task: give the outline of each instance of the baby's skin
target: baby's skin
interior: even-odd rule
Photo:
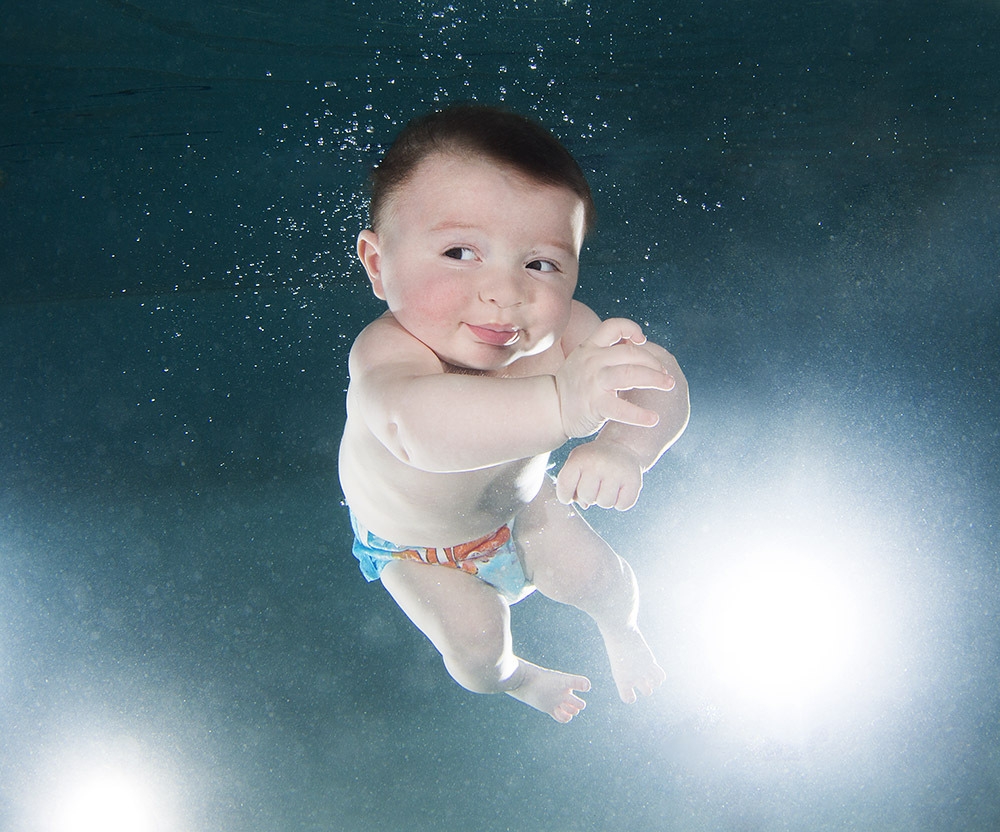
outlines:
[[[685,429],[689,410],[686,382],[672,355],[646,339],[637,323],[621,318],[603,320],[573,297],[583,236],[583,205],[568,188],[536,182],[512,169],[478,158],[441,152],[426,157],[394,198],[391,216],[378,230],[360,234],[357,249],[376,294],[389,309],[361,332],[351,351],[346,425],[340,452],[340,477],[347,501],[359,521],[377,536],[411,547],[449,547],[475,540],[509,524],[525,576],[542,594],[585,611],[601,631],[620,698],[628,703],[650,693],[666,678],[637,627],[638,592],[632,570],[586,522],[576,506],[630,509],[641,491],[643,475]],[[438,649],[451,676],[468,691],[504,693],[566,723],[583,709],[588,678],[535,665],[513,653],[509,603],[496,589],[462,570],[396,559],[384,568],[380,580],[401,608]],[[554,483],[546,474],[550,453],[572,438],[595,437],[573,449]]]

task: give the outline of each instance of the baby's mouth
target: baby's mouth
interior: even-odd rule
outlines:
[[[520,339],[520,330],[516,328],[498,326],[494,325],[479,326],[471,324],[466,324],[469,328],[478,339],[488,344],[496,346],[511,346]]]

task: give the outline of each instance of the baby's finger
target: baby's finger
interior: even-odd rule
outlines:
[[[638,324],[628,319],[622,318],[611,318],[602,322],[594,331],[587,340],[591,344],[601,347],[609,347],[623,340],[628,340],[635,344],[645,343],[646,338]]]
[[[598,504],[599,493],[601,485],[601,480],[592,475],[585,477],[581,477],[576,486],[575,493],[575,500],[582,508],[586,509],[593,505]]]
[[[655,412],[615,396],[607,405],[605,411],[601,414],[604,419],[640,427],[655,427],[659,421],[659,415]]]
[[[559,502],[565,505],[570,505],[575,497],[577,487],[580,477],[580,471],[579,467],[571,463],[566,465],[561,469],[556,481],[556,494]]]
[[[633,507],[636,503],[641,489],[641,482],[638,488],[630,484],[623,485],[619,491],[617,500],[613,507],[618,511],[622,512],[627,511]]]
[[[675,388],[676,382],[662,367],[658,369],[638,364],[617,364],[602,368],[600,372],[600,382],[603,388],[607,390],[656,389],[667,392]]]
[[[599,360],[606,365],[633,364],[647,367],[666,372],[667,370],[663,363],[649,350],[643,345],[638,345],[626,340],[617,343],[607,348],[603,348],[599,355]]]
[[[606,509],[610,509],[616,506],[618,502],[621,489],[618,484],[612,481],[603,481],[596,497],[593,502],[600,507]]]

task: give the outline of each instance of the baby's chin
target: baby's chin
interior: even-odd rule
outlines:
[[[501,373],[519,360],[531,356],[538,355],[551,347],[556,342],[554,336],[548,336],[540,341],[534,341],[522,335],[514,345],[492,347],[484,345],[483,355],[478,356],[465,356],[461,358],[450,356],[434,351],[438,358],[450,372],[473,374]]]

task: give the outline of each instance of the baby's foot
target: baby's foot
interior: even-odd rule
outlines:
[[[626,627],[621,629],[602,633],[611,665],[613,675],[622,701],[631,704],[637,700],[636,690],[647,696],[666,679],[666,674],[658,664],[641,633],[634,627]]]
[[[572,692],[590,690],[591,684],[585,677],[568,674],[544,668],[519,658],[520,665],[519,672],[521,679],[516,688],[506,691],[510,696],[552,716],[557,722],[567,723],[584,708],[586,703]]]

